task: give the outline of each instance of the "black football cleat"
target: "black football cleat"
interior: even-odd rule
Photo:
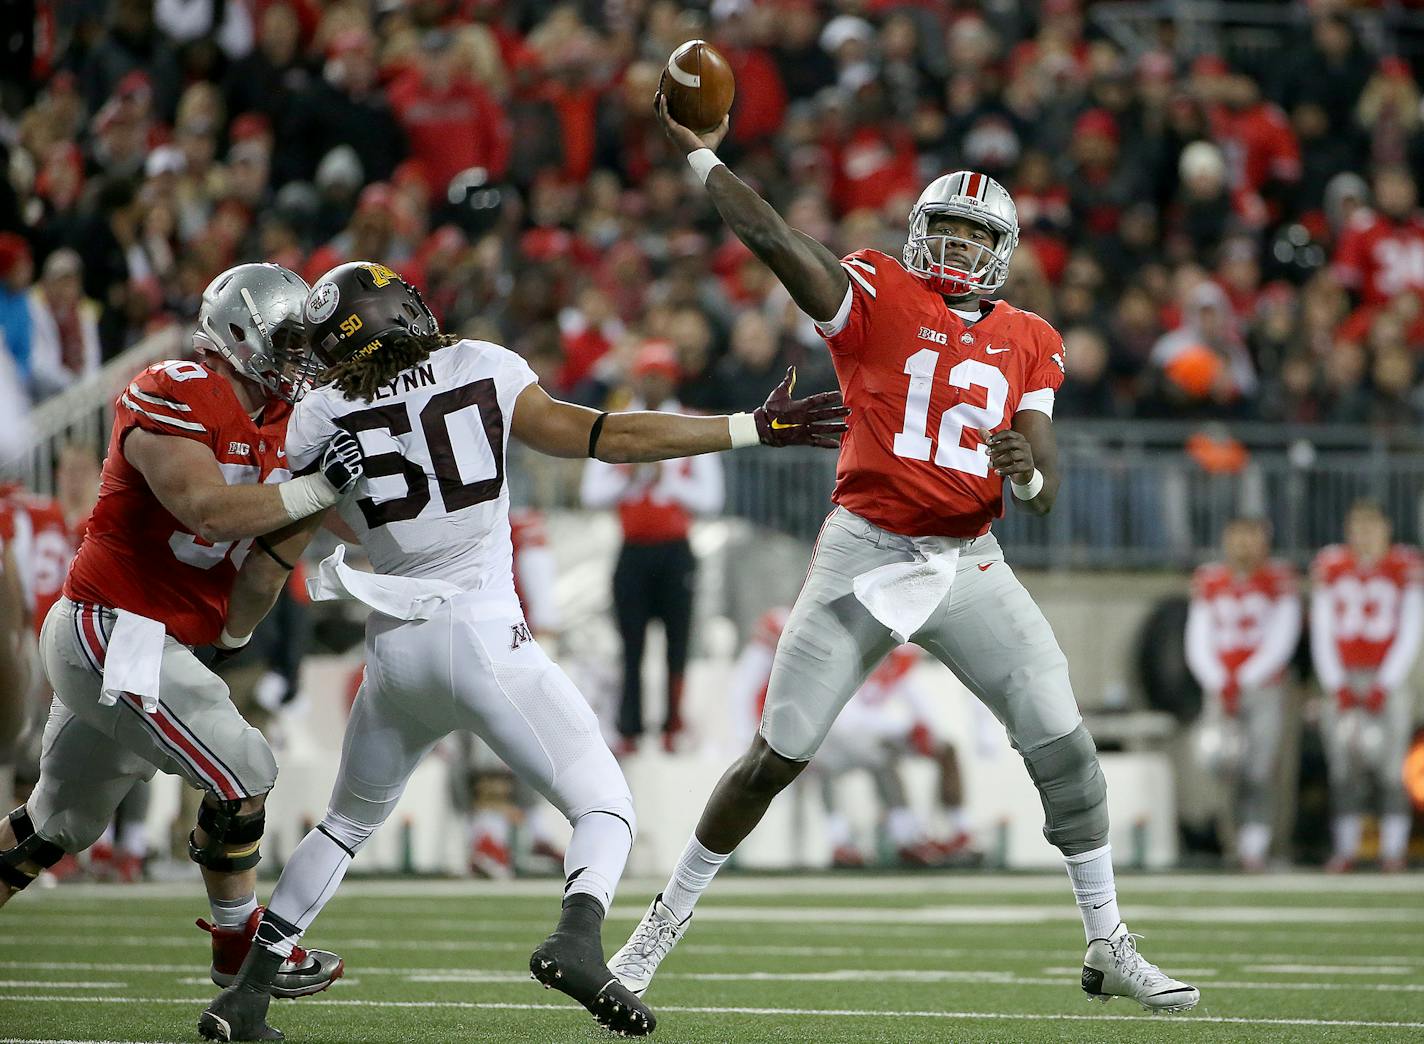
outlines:
[[[239,985],[225,989],[201,1015],[198,1024],[199,1035],[205,1040],[229,1042],[236,1041],[285,1041],[285,1034],[265,1023],[271,994],[250,991]]]
[[[620,1036],[641,1037],[652,1033],[657,1023],[653,1012],[637,997],[619,982],[605,963],[597,940],[557,931],[532,952],[529,968],[533,977],[547,988],[557,989],[578,1002],[592,1014],[599,1025]]]

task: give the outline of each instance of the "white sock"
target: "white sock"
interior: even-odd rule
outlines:
[[[575,821],[572,836],[565,854],[564,866],[566,877],[565,895],[588,894],[600,903],[606,913],[611,906],[614,893],[623,873],[633,840],[629,825],[620,817],[606,812],[587,812]]]
[[[892,844],[898,848],[914,844],[922,839],[923,833],[918,819],[910,808],[902,806],[890,809],[886,817],[886,830]]]
[[[142,821],[124,823],[118,833],[118,848],[125,854],[129,856],[142,859],[148,854],[148,835],[147,824]]]
[[[362,826],[333,811],[329,811],[322,822],[302,839],[285,866],[268,904],[267,911],[295,930],[282,932],[280,939],[271,938],[264,931],[261,943],[273,952],[289,958],[293,946],[302,936],[337,890],[358,850],[369,838],[375,828]]]
[[[1353,813],[1336,816],[1332,823],[1332,831],[1335,857],[1353,860],[1358,853],[1361,841],[1362,829],[1362,816]]]
[[[694,834],[689,840],[663,892],[663,903],[679,921],[685,921],[692,913],[696,903],[730,855],[714,853],[701,844]]]
[[[827,838],[833,850],[850,844],[852,839],[851,827],[846,817],[838,812],[828,812],[826,818],[826,828]]]
[[[1244,862],[1263,862],[1269,849],[1271,837],[1271,827],[1265,823],[1245,823],[1239,828],[1237,838],[1237,849],[1239,858]]]
[[[1064,856],[1065,865],[1082,918],[1087,940],[1108,939],[1121,920],[1117,902],[1110,844],[1084,854]]]
[[[1382,860],[1389,861],[1405,859],[1411,827],[1411,816],[1406,813],[1396,813],[1383,816],[1380,823],[1380,852]]]
[[[221,929],[233,930],[242,928],[258,906],[255,892],[236,899],[221,899],[209,898],[210,907],[214,924]]]

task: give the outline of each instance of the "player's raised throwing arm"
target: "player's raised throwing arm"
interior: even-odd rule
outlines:
[[[675,121],[669,114],[665,97],[660,91],[655,98],[655,109],[669,139],[689,156],[706,150],[705,163],[694,163],[712,200],[729,227],[754,254],[771,269],[799,307],[814,320],[828,322],[835,317],[846,296],[849,280],[837,257],[822,244],[786,224],[774,208],[735,175],[711,153],[727,133],[729,125],[727,118],[711,133],[701,136]]]
[[[712,416],[692,416],[646,411],[604,413],[551,398],[538,384],[530,384],[516,399],[511,434],[529,446],[549,455],[568,458],[593,457],[611,463],[630,463],[680,458],[762,443],[773,446],[807,445],[836,448],[838,436],[846,430],[847,408],[842,405],[839,392],[824,392],[800,400],[790,397],[796,377],[792,368],[762,406],[752,413]]]

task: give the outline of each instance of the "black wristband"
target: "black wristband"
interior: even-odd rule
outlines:
[[[286,561],[280,556],[276,552],[269,542],[262,535],[255,538],[254,543],[275,562],[289,572],[294,570],[294,565]]]
[[[589,436],[587,457],[592,458],[596,458],[596,448],[601,432],[603,426],[608,414],[607,412],[601,412],[592,425]]]

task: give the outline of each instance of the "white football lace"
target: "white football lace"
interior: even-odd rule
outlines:
[[[628,944],[629,949],[625,956],[625,963],[635,969],[639,975],[644,975],[655,969],[679,938],[681,933],[680,925],[659,915],[655,914],[639,924]]]
[[[1172,980],[1155,965],[1146,960],[1137,950],[1135,940],[1143,937],[1133,933],[1126,933],[1121,938],[1109,942],[1109,947],[1120,972],[1126,976],[1135,979],[1144,986],[1150,986]]]

